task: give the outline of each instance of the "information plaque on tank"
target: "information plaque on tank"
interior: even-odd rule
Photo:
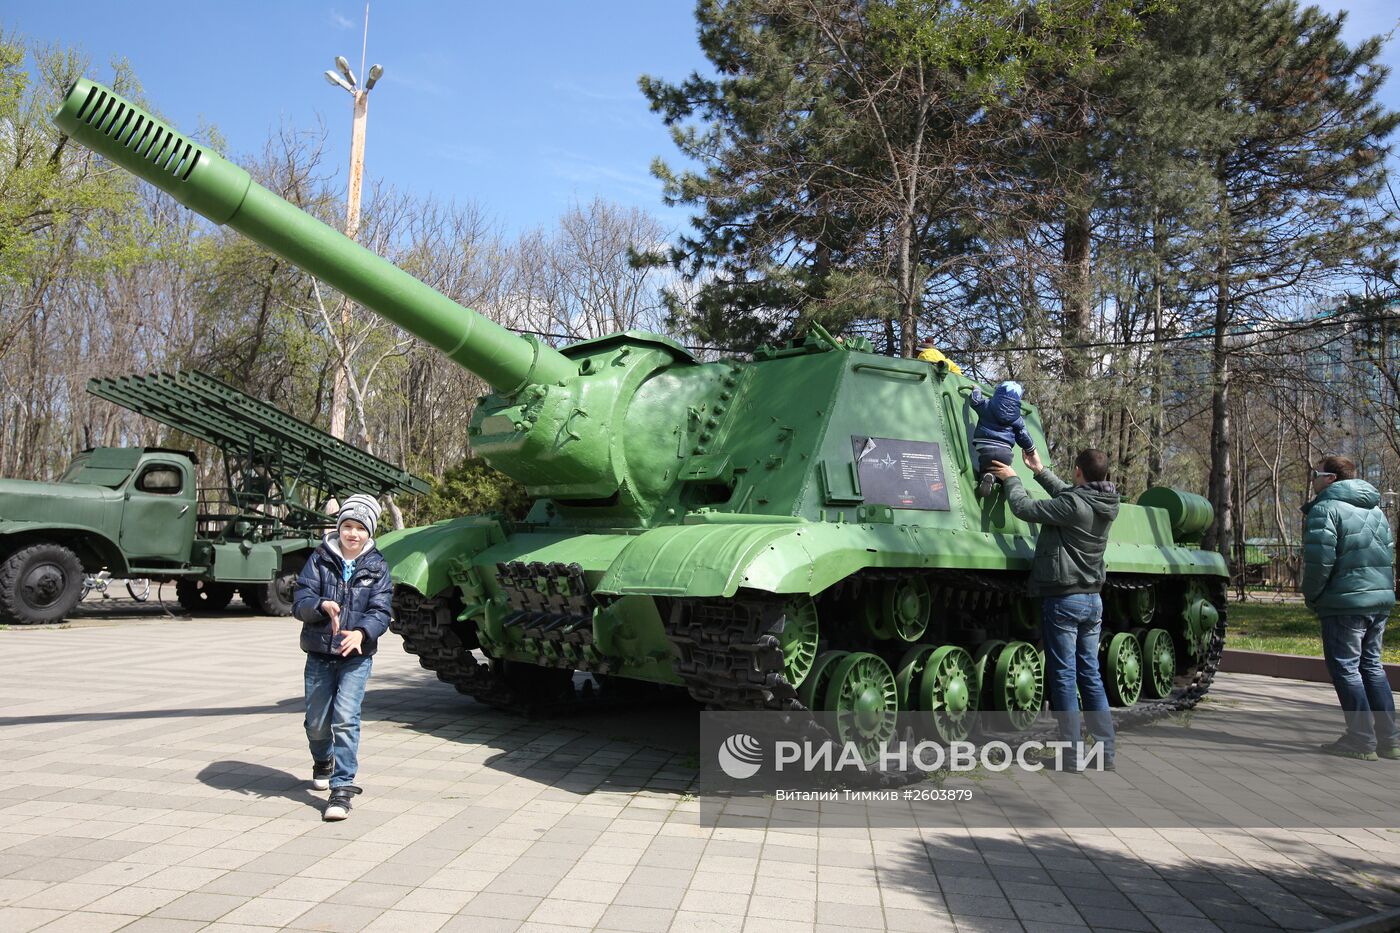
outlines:
[[[939,443],[853,435],[852,441],[862,495],[865,503],[903,509],[946,511],[950,509],[948,492],[943,471]]]

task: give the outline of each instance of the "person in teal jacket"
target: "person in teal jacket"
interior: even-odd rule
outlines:
[[[1356,464],[1346,457],[1328,456],[1311,473],[1315,498],[1304,507],[1306,522],[1302,591],[1307,605],[1319,616],[1326,663],[1348,724],[1345,736],[1321,747],[1326,753],[1363,760],[1400,759],[1400,736],[1393,697],[1382,662],[1382,640],[1388,616],[1395,603],[1394,548],[1388,520],[1379,508],[1380,495],[1373,485],[1356,478]]]

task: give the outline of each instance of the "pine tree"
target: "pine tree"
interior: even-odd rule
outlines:
[[[920,317],[940,298],[970,305],[978,287],[978,265],[987,255],[983,232],[999,227],[1036,193],[1020,183],[1014,157],[1040,128],[1013,103],[1032,68],[1076,69],[1137,24],[1126,4],[1073,0],[989,0],[973,5],[941,0],[837,0],[817,5],[801,0],[701,0],[697,8],[701,44],[719,76],[693,75],[679,85],[644,77],[640,86],[669,126],[682,153],[701,164],[705,171],[676,174],[658,159],[654,169],[666,184],[668,203],[695,205],[694,229],[666,258],[691,278],[706,277],[692,308],[677,310],[682,325],[704,338],[735,344],[780,334],[807,316],[837,327],[885,328],[888,352],[913,354]]]
[[[1390,264],[1396,237],[1372,209],[1372,199],[1385,183],[1387,140],[1400,118],[1375,100],[1387,70],[1376,62],[1382,45],[1377,37],[1350,48],[1340,38],[1343,17],[1277,0],[1232,0],[1184,9],[1181,40],[1196,57],[1213,106],[1201,116],[1213,128],[1195,158],[1210,171],[1213,197],[1206,232],[1210,238],[1211,301],[1211,461],[1209,491],[1217,515],[1206,544],[1224,550],[1233,543],[1234,477],[1231,399],[1235,381],[1230,332],[1244,321],[1267,319],[1278,296],[1320,289],[1342,277]]]

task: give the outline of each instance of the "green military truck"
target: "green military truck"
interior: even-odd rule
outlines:
[[[18,625],[63,621],[82,598],[84,576],[104,570],[115,576],[174,583],[179,603],[189,611],[224,609],[237,592],[250,607],[269,615],[290,614],[296,574],[333,520],[324,510],[326,501],[356,492],[409,495],[427,491],[424,481],[201,372],[186,372],[91,380],[88,391],[215,447],[222,461],[223,483],[212,489],[198,487],[198,464],[193,452],[165,447],[96,447],[78,454],[56,483],[0,479],[0,622]]]

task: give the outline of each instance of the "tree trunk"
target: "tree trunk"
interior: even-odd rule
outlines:
[[[1088,342],[1090,315],[1089,275],[1090,269],[1090,222],[1088,208],[1070,203],[1064,227],[1062,258],[1066,276],[1064,341],[1065,345],[1064,373],[1071,400],[1070,420],[1073,437],[1072,450],[1087,446],[1091,428],[1090,406],[1086,403],[1091,395],[1088,385],[1088,353],[1081,345]]]
[[[911,359],[916,353],[918,341],[917,333],[918,297],[914,282],[916,275],[916,266],[913,255],[914,250],[913,241],[912,219],[907,213],[898,221],[896,234],[898,255],[898,287],[899,299],[898,356]]]
[[[1073,442],[1069,449],[1076,450],[1089,445],[1093,422],[1092,407],[1087,403],[1092,396],[1088,385],[1089,353],[1081,346],[1088,342],[1091,317],[1091,186],[1086,173],[1071,181],[1066,198],[1062,250],[1064,284],[1064,341],[1067,346],[1064,359],[1064,372],[1070,399],[1070,422]],[[1091,131],[1087,90],[1082,90],[1072,122],[1081,142],[1087,144]]]
[[[1232,562],[1239,572],[1237,583],[1237,597],[1243,601],[1245,594],[1245,559],[1246,553],[1248,490],[1248,463],[1246,457],[1244,438],[1251,434],[1247,408],[1242,408],[1235,418],[1241,429],[1232,433],[1236,441],[1234,455],[1236,485],[1232,495],[1234,501]]]
[[[1154,215],[1152,235],[1153,273],[1151,292],[1153,327],[1151,378],[1149,401],[1148,461],[1146,486],[1150,487],[1160,484],[1163,476],[1164,401],[1163,394],[1164,371],[1162,326],[1163,299],[1160,220]]]
[[[1203,546],[1228,555],[1233,533],[1233,478],[1231,456],[1231,421],[1230,414],[1232,379],[1231,360],[1227,338],[1230,321],[1230,300],[1227,261],[1226,234],[1222,231],[1216,271],[1216,299],[1213,326],[1212,359],[1212,387],[1209,498],[1215,512],[1213,524],[1204,537]]]

